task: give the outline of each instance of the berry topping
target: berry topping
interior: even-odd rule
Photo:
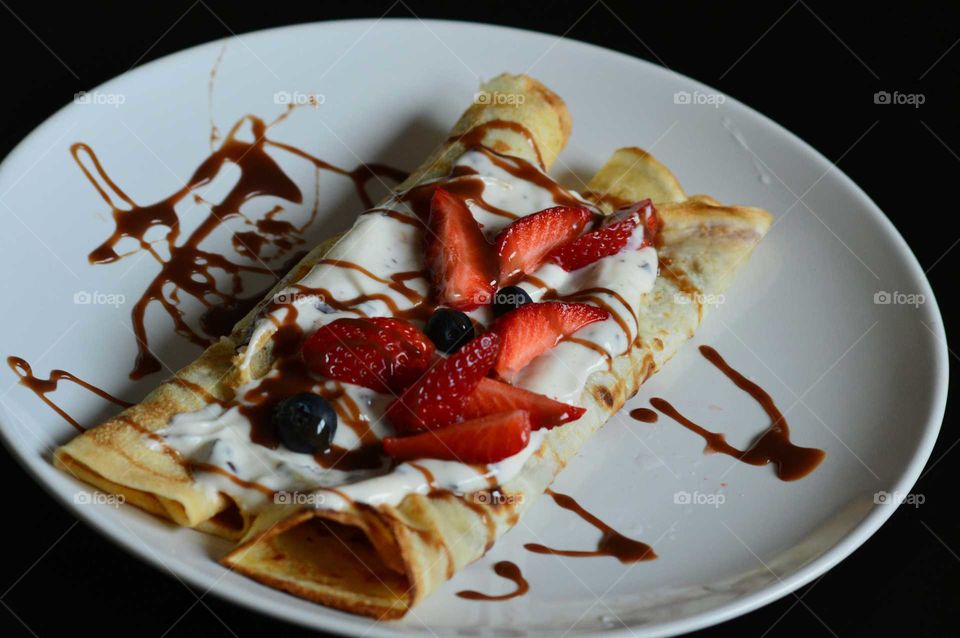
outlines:
[[[584,408],[565,404],[542,395],[489,378],[484,378],[474,392],[467,398],[462,415],[465,419],[470,419],[520,409],[529,413],[532,429],[551,428],[580,418],[585,412]]]
[[[592,213],[584,207],[553,207],[521,218],[513,222],[498,234],[495,243],[500,265],[500,284],[511,283],[518,280],[522,274],[533,272],[550,252],[572,241],[582,233],[592,218]]]
[[[449,354],[458,350],[475,336],[474,325],[467,315],[460,311],[448,308],[438,308],[426,323],[425,333],[433,343],[439,351]]]
[[[303,345],[304,360],[312,371],[331,379],[361,385],[379,392],[395,391],[400,392],[420,377],[429,365],[434,349],[433,343],[416,327],[403,320],[385,317],[371,318],[340,318],[321,328],[307,338]]]
[[[500,340],[497,334],[486,333],[470,341],[454,354],[440,361],[389,405],[386,413],[389,420],[399,432],[410,432],[427,429],[432,429],[460,421],[465,401],[493,366],[499,351]]]
[[[553,347],[563,338],[569,336],[586,325],[609,318],[609,312],[598,307],[582,303],[543,302],[525,305],[504,315],[491,325],[491,330],[500,336],[500,353],[495,366],[496,373],[504,378],[509,379],[536,357]]]
[[[273,424],[283,445],[294,452],[303,453],[325,452],[330,446],[337,428],[337,413],[329,402],[321,396],[310,393],[303,393],[289,397],[276,406],[273,415]]]
[[[524,410],[509,412],[486,416],[427,432],[405,437],[388,437],[383,440],[384,452],[395,460],[430,458],[481,464],[495,463],[518,453],[524,449],[530,440],[531,425],[529,416]]]
[[[495,257],[480,228],[466,204],[455,196],[438,187],[432,198],[426,249],[427,263],[430,269],[437,303],[461,310],[470,310],[490,302],[497,279],[497,266]]]
[[[614,255],[628,248],[639,249],[653,242],[653,235],[647,236],[650,229],[655,233],[657,229],[656,212],[648,199],[614,216],[602,228],[582,236],[551,253],[548,258],[568,272],[582,268],[604,257]],[[634,234],[643,221],[643,233],[638,242]]]
[[[493,301],[493,308],[494,316],[498,317],[506,313],[519,307],[534,302],[529,294],[522,288],[518,286],[508,286],[499,290],[494,294]]]

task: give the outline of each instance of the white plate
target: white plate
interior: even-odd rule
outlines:
[[[771,468],[742,465],[722,455],[704,456],[702,440],[662,416],[655,426],[616,416],[559,478],[555,489],[569,493],[620,531],[655,544],[659,560],[626,566],[610,558],[564,559],[527,553],[522,544],[539,539],[554,547],[591,548],[598,533],[547,498],[539,501],[522,523],[478,563],[465,570],[401,622],[379,624],[299,600],[227,572],[215,562],[227,543],[167,525],[130,507],[77,503],[86,488],[51,468],[49,447],[74,435],[70,428],[4,370],[2,433],[10,449],[36,478],[79,516],[134,553],[230,600],[291,621],[342,633],[376,635],[438,634],[503,635],[611,632],[656,636],[692,630],[747,612],[807,583],[855,550],[891,515],[893,506],[874,504],[877,491],[905,493],[912,487],[933,446],[943,414],[948,374],[942,322],[930,287],[910,250],[885,216],[856,185],[813,149],[768,119],[705,86],[637,59],[585,44],[507,28],[448,22],[387,20],[322,23],[266,31],[229,40],[213,89],[213,117],[222,131],[247,112],[270,118],[282,110],[274,95],[323,95],[322,106],[299,109],[272,133],[345,167],[370,159],[412,169],[441,138],[472,97],[479,81],[503,71],[529,72],[562,95],[573,114],[575,133],[554,172],[576,188],[618,146],[637,145],[653,150],[691,192],[709,193],[720,200],[765,207],[778,217],[774,227],[690,345],[628,404],[637,408],[652,396],[664,396],[684,412],[744,445],[766,425],[761,410],[698,355],[696,344],[712,344],[738,368],[767,388],[788,415],[797,443],[826,449],[823,466],[803,481],[781,483]],[[63,367],[126,398],[139,398],[161,378],[156,374],[136,384],[126,378],[135,349],[129,321],[130,305],[158,269],[150,258],[91,267],[86,255],[113,230],[108,210],[69,156],[71,142],[89,142],[119,185],[140,204],[160,199],[179,186],[208,151],[208,77],[224,43],[218,41],[149,63],[92,91],[87,104],[70,104],[38,128],[5,160],[0,171],[0,270],[6,271],[0,353],[25,357],[41,375]],[[321,184],[323,206],[310,234],[314,240],[348,225],[358,208],[348,182],[328,175]],[[508,590],[489,565],[505,558],[519,563],[531,584],[530,594],[506,603],[476,603],[455,597],[458,589]],[[148,323],[153,346],[173,369],[192,359],[199,350],[175,335],[165,315],[151,310]],[[54,397],[83,423],[94,424],[114,409],[95,397],[65,385]],[[74,304],[75,292],[125,294],[126,305]],[[674,504],[676,493],[724,494],[721,506]],[[926,303],[876,305],[878,291],[923,295]],[[285,167],[309,196],[314,170],[285,159]],[[216,236],[212,246],[228,250],[226,237]]]

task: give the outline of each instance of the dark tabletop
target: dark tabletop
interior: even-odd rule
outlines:
[[[779,1],[742,6],[720,2],[672,3],[612,2],[383,2],[235,3],[210,1],[54,3],[0,0],[3,87],[0,91],[0,157],[77,92],[87,90],[135,66],[195,44],[271,26],[354,17],[417,17],[480,21],[548,32],[612,48],[665,66],[713,86],[764,113],[814,146],[863,188],[889,216],[915,252],[937,293],[949,334],[957,321],[953,292],[960,259],[957,200],[950,194],[960,172],[960,99],[960,4],[928,6]],[[0,451],[6,498],[0,603],[0,634],[54,636],[65,632],[184,636],[308,635],[308,631],[261,616],[184,585],[179,579],[136,560],[87,527],[47,496],[4,451]],[[876,535],[834,569],[800,590],[745,616],[697,634],[704,636],[951,636],[960,633],[960,523],[950,481],[960,459],[951,406],[933,456],[914,491],[926,497],[922,507],[901,507]],[[919,108],[874,103],[876,91],[922,94],[924,102]]]

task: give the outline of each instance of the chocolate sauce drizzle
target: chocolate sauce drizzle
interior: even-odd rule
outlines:
[[[509,561],[499,561],[493,567],[494,572],[498,575],[513,582],[516,585],[514,591],[499,595],[493,595],[471,590],[465,590],[457,592],[458,597],[471,600],[495,602],[493,601],[506,601],[523,595],[529,591],[529,584],[523,575],[519,567],[515,564]]]
[[[85,428],[47,396],[57,390],[60,382],[65,381],[72,383],[122,408],[129,408],[132,404],[114,396],[108,392],[84,380],[65,370],[53,369],[47,378],[38,377],[34,374],[31,366],[26,360],[15,356],[7,356],[7,363],[10,368],[19,378],[18,383],[26,387],[78,431],[83,432]]]
[[[524,545],[525,549],[534,553],[564,556],[569,557],[594,557],[607,556],[615,558],[625,564],[656,559],[657,555],[650,546],[640,541],[629,538],[618,532],[594,515],[582,507],[573,497],[547,489],[546,494],[550,495],[558,506],[573,512],[602,533],[601,539],[598,541],[596,550],[563,550],[550,548],[540,544],[530,543]]]
[[[724,434],[710,431],[688,419],[663,398],[653,398],[649,401],[653,407],[703,438],[706,443],[705,452],[725,454],[750,465],[762,466],[771,463],[775,464],[777,477],[784,481],[798,480],[815,470],[825,457],[825,452],[820,449],[796,446],[790,439],[790,431],[786,419],[767,392],[729,365],[714,348],[704,345],[699,348],[700,353],[732,381],[739,388],[759,403],[771,420],[769,427],[755,439],[748,449],[741,450],[727,443]]]
[[[115,227],[111,235],[88,255],[91,264],[110,264],[135,254],[148,253],[160,266],[160,272],[149,283],[132,309],[132,322],[139,352],[130,377],[135,380],[160,369],[160,363],[150,350],[145,320],[149,306],[157,303],[172,320],[176,333],[203,348],[230,330],[235,322],[259,301],[262,294],[244,295],[243,275],[268,276],[274,283],[284,272],[280,265],[294,247],[304,242],[303,234],[316,218],[320,199],[316,195],[309,218],[300,225],[277,218],[286,208],[278,204],[259,219],[250,219],[241,210],[244,204],[260,197],[276,198],[295,205],[304,203],[301,190],[273,159],[268,150],[287,152],[314,164],[317,185],[324,170],[351,179],[357,194],[365,206],[373,205],[367,191],[368,181],[383,177],[401,182],[406,173],[380,164],[363,164],[351,170],[340,168],[291,145],[269,139],[268,130],[290,114],[290,108],[270,124],[251,114],[238,120],[215,149],[197,167],[184,185],[167,197],[151,204],[139,205],[116,184],[90,146],[78,141],[69,150],[85,176],[110,208]],[[201,244],[229,220],[239,220],[244,228],[233,232],[232,243],[235,252],[249,261],[237,262],[223,254],[202,248]],[[241,177],[219,204],[205,201],[198,189],[211,183],[226,165],[237,166]],[[192,209],[209,209],[194,230],[181,239],[183,221],[175,208],[183,202],[193,202]],[[184,294],[206,306],[198,331],[188,323],[179,305]],[[118,244],[125,239],[137,243],[133,251],[117,253]],[[162,240],[149,240],[147,234],[160,228]],[[218,283],[217,272],[227,274],[229,284]],[[239,136],[249,128],[253,141],[243,141]],[[214,127],[211,132],[212,147],[220,138]],[[168,257],[158,250],[157,243],[164,243]]]

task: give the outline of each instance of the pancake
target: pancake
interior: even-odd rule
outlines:
[[[771,215],[757,208],[722,205],[706,195],[688,196],[667,168],[638,147],[618,149],[579,196],[545,177],[570,135],[570,117],[561,99],[530,77],[501,75],[481,87],[485,94],[515,96],[511,101],[479,100],[464,113],[445,142],[378,208],[361,216],[350,231],[313,249],[233,331],[137,405],[71,441],[55,453],[57,465],[99,488],[125,495],[128,502],[184,525],[241,541],[222,563],[272,587],[342,610],[387,619],[402,616],[463,567],[484,555],[521,517],[593,433],[691,338],[704,316],[706,298],[720,294],[771,225]],[[396,467],[367,465],[353,456],[388,433],[377,398],[342,386],[321,389],[340,407],[343,459],[354,459],[355,469],[333,463],[322,477],[301,467],[310,460],[257,442],[259,406],[244,402],[285,374],[288,333],[301,338],[334,316],[400,316],[421,320],[429,289],[420,249],[424,196],[437,180],[464,193],[488,236],[517,216],[559,204],[588,206],[608,214],[625,205],[651,198],[662,223],[657,244],[622,259],[638,269],[633,277],[603,265],[574,280],[551,265],[520,282],[535,300],[572,297],[611,309],[611,318],[585,336],[563,342],[525,368],[517,384],[586,409],[582,417],[555,429],[538,431],[522,454],[479,469],[452,462],[403,463]]]
[[[592,435],[636,393],[643,382],[663,366],[694,333],[703,318],[704,300],[721,292],[770,226],[771,216],[761,209],[723,206],[706,196],[687,197],[672,174],[641,148],[625,148],[617,151],[589,184],[589,192],[609,210],[615,202],[636,201],[652,194],[663,221],[662,242],[658,247],[662,271],[637,313],[639,341],[628,353],[615,357],[609,370],[592,373],[577,404],[589,409],[582,418],[549,431],[539,449],[530,457],[519,474],[493,491],[462,495],[440,490],[407,496],[397,505],[369,506],[352,502],[337,510],[291,506],[275,508],[261,515],[240,545],[223,560],[225,565],[271,586],[320,603],[383,619],[400,617],[460,569],[483,556],[503,534],[513,526]]]

